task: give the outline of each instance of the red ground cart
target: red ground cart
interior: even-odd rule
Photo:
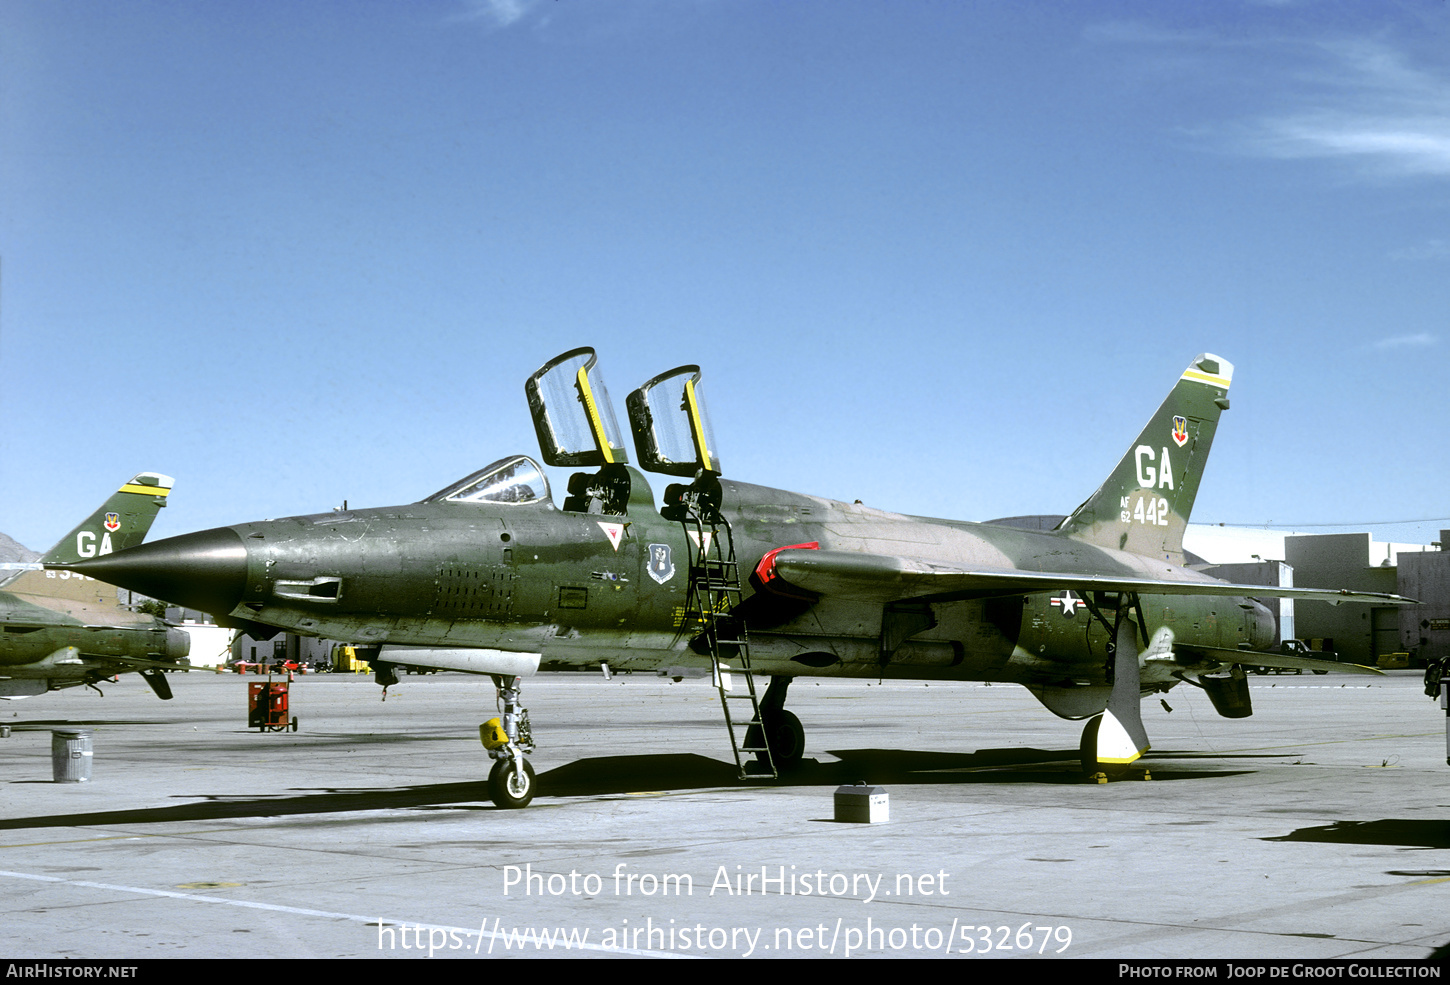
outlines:
[[[249,683],[249,702],[248,725],[261,731],[284,731],[289,728],[295,732],[299,725],[296,717],[289,718],[289,681],[269,681]]]

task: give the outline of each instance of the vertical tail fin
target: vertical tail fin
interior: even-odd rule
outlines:
[[[1103,485],[1057,528],[1060,534],[1092,544],[1183,563],[1182,540],[1220,415],[1229,406],[1227,395],[1233,372],[1232,364],[1214,355],[1203,353],[1195,358]]]
[[[144,471],[126,482],[97,510],[62,539],[41,558],[43,564],[62,564],[104,555],[138,545],[145,539],[160,508],[164,507],[174,481],[171,477]]]

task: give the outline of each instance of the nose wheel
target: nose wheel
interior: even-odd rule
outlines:
[[[490,798],[496,806],[506,809],[526,808],[533,798],[536,787],[535,772],[531,764],[520,756],[497,760],[492,767],[488,780]]]

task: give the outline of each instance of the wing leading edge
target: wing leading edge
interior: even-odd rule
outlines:
[[[763,583],[772,587],[776,579],[814,594],[855,601],[885,603],[909,600],[946,602],[1071,590],[1079,592],[1126,592],[1157,596],[1162,595],[1294,598],[1339,604],[1346,602],[1400,605],[1414,602],[1397,595],[1326,589],[1237,584],[1201,577],[1205,580],[1175,580],[1096,574],[1027,571],[1012,569],[977,569],[903,556],[863,554],[858,552],[787,549],[767,556],[758,572]]]

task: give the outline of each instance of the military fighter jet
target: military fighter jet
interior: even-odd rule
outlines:
[[[1138,711],[1140,697],[1186,682],[1204,688],[1220,714],[1238,718],[1252,713],[1242,664],[1347,668],[1275,653],[1274,621],[1254,595],[1393,604],[1396,597],[1222,583],[1186,567],[1181,540],[1232,378],[1232,365],[1208,353],[1195,358],[1103,485],[1053,531],[915,517],[724,479],[701,397],[698,367],[684,366],[649,380],[626,401],[636,450],[644,469],[692,480],[668,486],[660,509],[644,474],[630,465],[592,350],[580,348],[546,363],[525,385],[545,464],[577,469],[558,509],[541,466],[524,454],[502,459],[414,504],[241,524],[194,533],[68,566],[104,580],[206,611],[257,634],[282,630],[355,642],[369,656],[380,684],[393,682],[398,664],[493,674],[505,712],[481,730],[491,756],[490,793],[499,806],[524,807],[534,795],[531,729],[521,702],[521,679],[541,669],[611,668],[713,674],[742,776],[771,778],[800,760],[805,747],[800,721],[783,707],[788,686],[799,675],[1022,683],[1055,715],[1087,721],[1080,744],[1084,767],[1093,771],[1131,762],[1149,747]],[[770,680],[762,697],[754,679]]]
[[[185,669],[190,637],[150,615],[130,611],[119,606],[114,587],[68,571],[41,568],[105,555],[141,544],[171,490],[172,478],[149,472],[136,475],[33,565],[5,565],[0,576],[0,698],[20,698],[73,686],[91,685],[124,671],[138,671],[159,698],[173,697],[164,671]]]

